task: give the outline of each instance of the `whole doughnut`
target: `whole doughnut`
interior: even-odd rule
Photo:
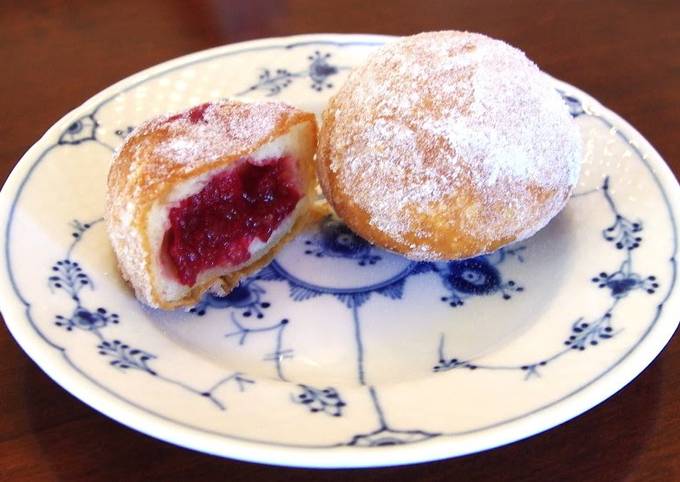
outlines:
[[[491,252],[509,243],[529,237],[549,222],[565,205],[580,175],[581,141],[577,126],[550,80],[521,51],[501,41],[473,33],[442,30],[402,38],[375,51],[364,64],[353,71],[323,113],[316,163],[319,180],[326,198],[351,229],[373,243],[416,260],[460,259]]]

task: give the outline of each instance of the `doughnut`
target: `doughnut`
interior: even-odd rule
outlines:
[[[279,102],[244,103],[228,100],[203,104],[173,115],[164,115],[146,122],[133,131],[115,153],[107,181],[106,222],[110,239],[123,278],[128,281],[140,301],[154,308],[172,309],[193,304],[210,287],[226,293],[237,285],[240,278],[255,271],[269,262],[280,247],[304,226],[316,187],[313,162],[317,133],[315,116]]]
[[[547,224],[565,205],[579,177],[582,146],[579,132],[566,106],[548,77],[519,50],[501,41],[475,33],[444,31],[423,33],[399,39],[374,51],[364,64],[353,70],[323,111],[315,166],[320,184],[327,201],[352,230],[374,244],[416,260],[447,260],[467,258],[491,252],[509,243],[529,237]]]

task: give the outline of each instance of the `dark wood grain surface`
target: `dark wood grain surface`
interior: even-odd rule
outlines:
[[[457,29],[483,32],[520,47],[546,71],[583,89],[628,120],[652,142],[678,176],[680,163],[680,1],[545,1],[541,0],[397,1],[242,0],[234,1],[20,1],[0,1],[0,96],[0,174],[4,180],[20,157],[57,119],[103,88],[145,67],[197,50],[254,38],[316,32],[344,32],[408,34],[426,30]],[[0,480],[223,480],[320,481],[493,480],[541,481],[545,480],[680,481],[680,341],[676,337],[646,371],[610,400],[560,427],[509,446],[456,459],[404,467],[350,471],[319,471],[271,467],[217,458],[169,445],[128,429],[87,407],[50,380],[19,348],[4,327],[0,329]]]

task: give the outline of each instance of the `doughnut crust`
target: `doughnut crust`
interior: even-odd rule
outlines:
[[[123,277],[133,288],[138,299],[151,307],[171,309],[196,303],[205,291],[212,287],[228,292],[236,286],[241,278],[255,271],[270,261],[280,247],[306,225],[316,185],[312,160],[316,145],[316,121],[313,114],[301,111],[281,102],[246,103],[228,100],[201,105],[178,114],[161,116],[145,123],[132,132],[116,152],[109,172],[107,186],[106,221],[110,239]],[[301,196],[294,209],[265,242],[260,244],[247,261],[237,266],[220,266],[202,272],[192,286],[183,286],[169,274],[162,261],[164,232],[168,229],[169,209],[201,190],[214,175],[226,172],[241,163],[250,162],[257,165],[257,159],[287,156],[294,157],[296,182]]]
[[[320,185],[329,203],[352,229],[370,242],[416,260],[460,259],[488,253],[514,241],[525,239],[540,229],[564,207],[579,177],[582,142],[577,127],[561,98],[541,71],[520,51],[503,42],[475,33],[442,31],[402,38],[375,51],[363,65],[354,70],[323,112],[316,163]]]

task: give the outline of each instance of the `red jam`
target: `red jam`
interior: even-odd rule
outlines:
[[[192,124],[197,124],[204,121],[205,111],[210,107],[211,103],[205,103],[194,107],[188,110],[171,116],[166,119],[165,122],[170,123],[182,119],[187,119]]]
[[[202,271],[218,266],[236,266],[250,259],[249,246],[256,239],[267,243],[272,233],[293,210],[302,196],[296,182],[294,171],[295,162],[291,157],[266,160],[258,165],[245,162],[214,176],[200,192],[183,200],[169,211],[170,227],[164,236],[163,249],[174,269],[177,278],[182,284],[190,286],[196,282],[197,277]]]

